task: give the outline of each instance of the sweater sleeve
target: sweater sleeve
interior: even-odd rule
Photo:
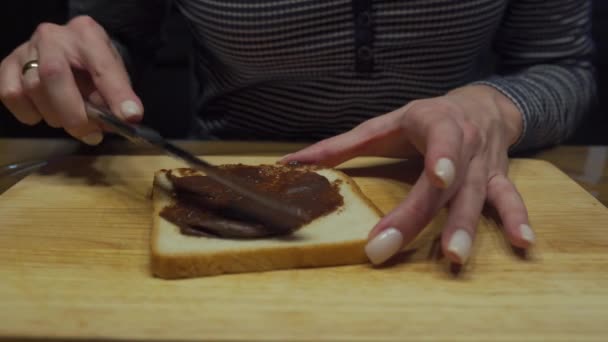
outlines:
[[[164,42],[163,29],[170,6],[169,1],[161,0],[123,0],[119,1],[97,0],[69,1],[70,18],[81,15],[88,15],[98,22],[107,32],[116,48],[122,57],[128,71],[132,78],[136,78],[153,60],[154,55]]]
[[[590,28],[591,24],[591,0],[556,0],[552,1],[532,0],[511,0],[504,18],[496,37],[495,46],[498,57],[496,73],[487,78],[476,83],[494,87],[513,101],[523,115],[523,132],[518,141],[511,148],[511,152],[541,148],[561,143],[571,135],[590,108],[596,92],[592,54],[593,47]]]

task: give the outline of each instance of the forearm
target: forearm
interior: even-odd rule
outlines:
[[[549,2],[541,2],[534,0],[511,0],[502,24],[497,33],[494,47],[498,57],[498,64],[494,75],[475,83],[492,87],[500,92],[516,106],[522,118],[522,129],[521,136],[512,147],[512,152],[539,148],[561,143],[571,135],[590,108],[596,89],[593,77],[593,66],[591,62],[592,46],[590,24],[591,0],[557,0]]]
[[[512,146],[512,151],[519,151],[544,147],[561,143],[571,136],[589,109],[595,93],[595,84],[592,73],[591,68],[573,67],[564,67],[557,65],[538,65],[516,75],[506,76],[493,76],[476,84],[490,86],[502,94],[503,103],[508,100],[516,108],[521,120],[521,133]],[[506,112],[513,113],[513,109]]]

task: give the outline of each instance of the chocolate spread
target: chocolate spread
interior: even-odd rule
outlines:
[[[253,218],[244,216],[232,209],[234,203],[243,200],[238,194],[208,177],[201,175],[190,169],[179,169],[180,177],[168,171],[167,175],[173,186],[174,204],[164,208],[159,215],[179,226],[182,234],[200,236],[213,236],[225,238],[256,238],[274,236],[276,232]],[[288,231],[295,231],[303,225],[321,216],[331,213],[343,205],[343,199],[339,192],[339,181],[331,183],[324,177],[311,170],[294,166],[274,166],[270,165],[252,166],[237,164],[221,166],[221,170],[241,179],[257,191],[281,202],[302,209],[310,220],[306,222],[294,222]]]

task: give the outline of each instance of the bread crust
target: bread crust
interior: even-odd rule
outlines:
[[[150,243],[151,249],[151,269],[154,276],[166,279],[174,279],[198,277],[232,273],[257,272],[301,268],[310,268],[360,264],[367,263],[368,259],[364,252],[366,242],[364,238],[332,243],[325,242],[317,244],[295,245],[280,248],[275,247],[248,249],[232,249],[224,251],[170,254],[159,251],[158,245],[161,224],[168,224],[175,228],[176,234],[180,234],[179,228],[160,216],[160,211],[171,202],[166,186],[162,185],[162,180],[168,170],[159,170],[154,175],[152,196],[153,204],[153,220]],[[356,195],[368,207],[380,218],[382,213],[363,193],[357,184],[345,173],[335,169],[331,169]],[[188,237],[194,239],[208,239],[204,237]]]

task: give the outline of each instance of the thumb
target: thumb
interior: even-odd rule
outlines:
[[[399,112],[395,111],[366,121],[349,131],[333,137],[323,140],[294,153],[284,156],[279,162],[286,163],[295,161],[303,163],[315,164],[333,167],[359,156],[369,156],[400,157],[413,151],[407,140],[399,124]]]

